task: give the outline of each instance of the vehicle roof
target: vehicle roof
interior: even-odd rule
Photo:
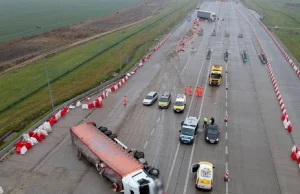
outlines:
[[[152,91],[150,92],[146,95],[151,95],[151,96],[155,94],[156,93],[158,92]]]
[[[198,123],[199,119],[196,117],[194,117],[188,116],[185,120],[183,124],[185,125],[192,126],[196,127],[196,126]]]
[[[212,126],[212,124],[208,124],[206,128],[209,129],[215,130],[219,130],[219,128],[217,124],[213,124]]]
[[[208,162],[203,161],[199,162],[200,166],[197,172],[197,176],[201,178],[202,179],[204,179],[211,180],[213,176],[213,164],[209,162]]]
[[[212,67],[212,71],[222,71],[222,66],[220,65],[213,65]]]
[[[184,101],[185,95],[183,94],[178,94],[176,98],[176,101]]]
[[[143,164],[142,164],[131,155],[128,153],[120,146],[95,127],[89,124],[85,123],[71,128],[71,130],[75,135],[79,137],[84,144],[100,159],[106,164],[113,170],[122,177],[123,177],[131,173],[144,168]]]
[[[165,92],[160,96],[163,97],[168,97],[172,94],[169,92]]]

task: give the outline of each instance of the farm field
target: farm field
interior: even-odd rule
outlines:
[[[147,52],[146,43],[146,37],[148,37],[148,48],[157,43],[157,39],[165,32],[181,20],[189,10],[193,9],[198,1],[194,0],[188,2],[186,1],[170,2],[164,10],[160,9],[156,13],[152,18],[130,27],[121,30],[121,36],[116,32],[60,53],[46,60],[49,71],[50,78],[54,79],[51,86],[55,104],[57,105],[85,91],[98,85],[102,82],[111,78],[113,73],[119,70],[119,49],[121,49],[121,56],[123,72],[134,64]],[[0,87],[6,89],[3,91],[11,91],[0,94],[0,99],[5,101],[0,106],[3,108],[8,104],[21,97],[29,91],[38,90],[23,100],[15,104],[10,108],[0,113],[0,125],[3,126],[0,130],[0,137],[9,132],[18,132],[30,127],[32,123],[42,117],[50,111],[51,107],[48,88],[46,84],[46,80],[42,60],[32,64],[7,73],[0,77]],[[125,56],[129,56],[131,59],[129,64],[125,64]],[[117,44],[119,39],[123,39],[120,46]],[[13,122],[10,121],[14,118]]]
[[[263,14],[264,14],[264,18],[261,20],[265,25],[270,26],[291,27],[300,28],[300,0],[294,0],[290,1],[282,0],[242,0],[248,7],[256,10]],[[271,29],[272,32],[276,34],[276,35],[284,44],[296,58],[300,62],[300,32],[299,30]]]
[[[50,0],[52,1],[30,0],[23,1],[15,0],[4,1],[0,1],[0,42],[14,38],[44,31],[67,25],[84,20],[105,15],[112,12],[134,4],[139,2],[142,0],[84,0],[86,1],[78,0]],[[40,31],[36,31],[36,26],[44,26]]]

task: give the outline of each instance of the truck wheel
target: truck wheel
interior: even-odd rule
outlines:
[[[150,175],[157,177],[159,176],[160,172],[158,169],[152,168],[149,172]]]
[[[117,138],[117,135],[116,134],[112,134],[108,136],[110,137],[109,138],[113,140],[115,139],[113,138]]]
[[[98,129],[102,132],[105,133],[103,132],[107,131],[107,127],[100,126]]]
[[[141,158],[144,158],[144,152],[140,152],[138,151],[134,153],[134,157],[138,160]]]
[[[108,130],[103,133],[108,136],[112,135],[112,131]]]

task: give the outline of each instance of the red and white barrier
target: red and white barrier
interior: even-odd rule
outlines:
[[[283,124],[285,129],[286,129],[290,132],[292,132],[292,128],[293,128],[290,120],[289,119],[286,108],[285,107],[284,102],[279,90],[276,79],[272,71],[272,68],[270,63],[269,60],[266,61],[268,61],[267,64],[269,74],[273,85],[274,89],[276,95],[282,112],[282,116],[281,119],[283,119]],[[251,24],[239,11],[235,5],[235,7],[237,11],[240,15],[247,23],[251,29],[256,39],[259,44],[260,48],[262,49],[263,53],[267,59],[268,59],[268,57],[262,44],[256,33],[253,28]]]
[[[274,42],[280,50],[281,51],[283,55],[294,70],[300,79],[300,72],[299,68],[298,68],[290,57],[283,48],[278,42],[271,32],[268,29],[258,18],[254,17],[265,30],[270,36]]]

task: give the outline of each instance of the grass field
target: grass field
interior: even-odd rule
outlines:
[[[0,2],[0,42],[20,36],[30,35],[30,34],[45,31],[77,22],[88,19],[104,15],[123,8],[141,1],[141,0],[66,0],[53,0],[49,1],[43,0],[28,0],[24,1],[14,0],[5,0]],[[36,31],[36,26],[44,26],[40,31]]]
[[[300,0],[294,0],[290,1],[284,0],[241,0],[250,8],[255,9],[260,12],[264,14],[264,18],[262,20],[263,23],[268,26],[294,27],[299,28],[300,26]],[[292,53],[299,62],[300,60],[300,30],[287,30],[279,29],[277,30],[272,30]]]
[[[55,104],[59,104],[85,91],[98,85],[103,81],[111,78],[112,73],[118,70],[119,66],[119,46],[115,46],[71,72],[51,84]],[[126,56],[131,56],[131,62],[123,68],[128,69],[140,59],[146,53],[145,45],[146,35],[149,38],[148,47],[157,43],[156,38],[161,35],[162,31],[171,27],[184,17],[187,12],[195,7],[197,0],[186,6],[188,2],[180,3],[182,2],[168,4],[164,11],[160,10],[154,17],[142,23],[123,30],[122,37],[143,27],[148,26],[148,28],[138,33],[134,36],[129,38],[121,43],[122,59]],[[48,88],[44,87],[38,92],[17,104],[8,110],[0,114],[0,136],[9,131],[20,131],[27,128],[36,120],[42,117],[51,109]],[[112,42],[117,41],[118,35],[116,32],[109,35],[87,43],[47,59],[47,63],[51,78],[59,75],[64,71],[73,67],[77,64],[89,58],[97,52]],[[15,93],[8,92],[0,94],[1,98],[0,103],[3,100],[7,102],[11,98],[22,93],[22,89],[39,86],[41,83],[45,83],[45,75],[42,62],[38,62],[0,77],[0,87],[6,87],[7,90],[15,85],[20,85],[19,89],[15,89]],[[156,23],[150,26],[149,24],[163,17],[163,13],[167,14],[172,13],[163,20]],[[174,12],[177,8],[178,11]]]

